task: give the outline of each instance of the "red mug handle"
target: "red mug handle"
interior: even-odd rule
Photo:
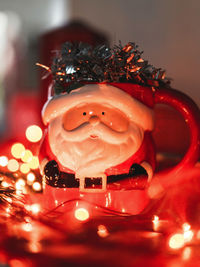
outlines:
[[[181,161],[171,170],[176,172],[188,167],[194,166],[197,161],[198,161],[200,154],[200,111],[198,107],[189,97],[182,93],[176,90],[166,88],[168,89],[156,89],[154,94],[155,104],[166,104],[171,106],[180,112],[189,128],[190,138],[190,142],[189,147]]]

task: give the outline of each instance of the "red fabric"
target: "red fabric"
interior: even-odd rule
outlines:
[[[127,160],[124,162],[118,165],[112,167],[108,169],[106,169],[105,174],[108,175],[115,175],[124,173],[128,173],[131,166],[131,165],[135,163],[140,164],[144,161],[148,162],[152,167],[153,170],[155,170],[155,153],[154,144],[150,132],[146,131],[144,135],[144,139],[142,144],[138,151]],[[75,172],[65,167],[59,163],[56,157],[51,150],[49,143],[47,129],[46,131],[41,145],[40,152],[39,156],[40,164],[45,157],[48,161],[53,160],[55,160],[58,164],[61,171],[70,173],[74,173]]]

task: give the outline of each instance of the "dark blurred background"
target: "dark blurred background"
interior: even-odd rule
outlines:
[[[111,44],[117,44],[120,39],[123,45],[130,41],[135,41],[144,52],[143,57],[156,67],[161,67],[167,71],[167,76],[173,79],[172,86],[188,94],[200,105],[199,77],[200,73],[200,36],[199,32],[200,22],[199,9],[200,11],[200,0],[170,0],[166,1],[154,0],[103,0],[99,1],[91,0],[36,0],[32,1],[22,0],[0,0],[0,115],[0,127],[1,135],[5,137],[12,135],[19,136],[29,124],[41,124],[40,117],[40,110],[46,98],[46,89],[49,80],[41,80],[45,73],[34,63],[50,64],[54,49],[59,49],[60,44],[64,41],[71,40],[87,41],[93,45],[104,42]]]

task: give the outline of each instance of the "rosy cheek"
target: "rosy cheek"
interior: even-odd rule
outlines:
[[[88,116],[87,113],[85,114],[79,110],[74,110],[65,113],[62,120],[64,129],[68,131],[72,130],[76,128],[88,120]]]
[[[127,118],[121,114],[120,114],[117,112],[108,112],[101,116],[101,121],[112,129],[118,132],[124,132],[128,130],[129,122]]]

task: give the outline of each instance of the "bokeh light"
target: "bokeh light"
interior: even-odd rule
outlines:
[[[84,221],[88,219],[89,217],[89,213],[87,209],[83,208],[78,208],[77,210],[76,208],[74,215],[76,219],[80,221]]]
[[[42,132],[41,128],[39,126],[35,125],[33,125],[29,126],[26,130],[26,138],[31,142],[37,142],[41,140],[43,132],[42,134]]]
[[[183,231],[186,232],[184,231],[189,231],[191,227],[190,224],[186,223],[185,222],[182,226]]]
[[[38,182],[34,182],[32,186],[32,188],[36,191],[41,191],[42,188],[40,183]]]
[[[3,181],[1,184],[2,186],[6,188],[10,186],[9,185],[6,181]]]
[[[27,181],[30,183],[34,182],[35,178],[36,178],[34,173],[31,172],[27,174]]]
[[[38,214],[39,213],[41,208],[40,209],[40,204],[36,203],[34,204],[32,204],[31,207],[31,212],[34,214]]]
[[[20,170],[22,173],[27,174],[30,170],[29,165],[27,163],[23,163],[22,165],[21,163]]]
[[[32,224],[28,222],[26,223],[22,223],[21,227],[22,229],[23,230],[27,232],[29,232],[33,230]]]
[[[25,148],[23,144],[19,143],[14,143],[16,144],[12,145],[11,149],[11,153],[13,156],[14,157],[18,159],[20,159],[23,155],[25,151]]]
[[[98,228],[97,233],[100,237],[104,238],[108,236],[109,234],[107,228],[103,225],[99,225]]]
[[[26,183],[25,182],[23,179],[18,179],[16,183],[15,182],[15,186],[16,190],[22,190],[25,186]]]
[[[169,247],[173,249],[178,249],[183,247],[184,245],[184,235],[182,234],[177,233],[177,234],[172,235],[169,240]]]
[[[189,260],[191,256],[191,253],[192,251],[190,247],[187,247],[183,250],[182,255],[182,259],[185,260]]]
[[[0,166],[4,167],[7,166],[8,162],[8,158],[5,156],[1,156],[0,159]]]
[[[29,150],[25,150],[25,152],[24,152],[22,157],[21,160],[26,163],[29,162],[31,162],[33,156],[31,151]]]
[[[33,170],[38,168],[39,166],[39,161],[37,156],[33,156],[31,160],[31,161],[28,162],[29,168],[33,169]]]
[[[16,172],[19,168],[19,164],[17,160],[13,159],[11,159],[10,161],[9,159],[7,166],[8,170],[12,172]]]

